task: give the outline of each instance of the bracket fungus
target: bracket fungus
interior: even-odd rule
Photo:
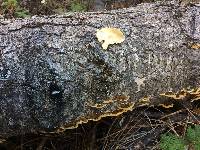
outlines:
[[[106,27],[108,28],[104,28],[97,30],[97,31],[96,35],[99,42],[103,42],[102,45],[103,49],[106,50],[110,44],[121,43],[125,40],[125,36],[124,35],[121,31],[120,29],[116,28],[110,28]]]

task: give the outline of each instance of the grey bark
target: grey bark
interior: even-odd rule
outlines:
[[[29,19],[18,19],[9,21],[0,20],[0,136],[5,137],[20,134],[34,132],[57,132],[61,129],[76,127],[77,124],[89,120],[97,120],[103,117],[117,115],[133,108],[137,106],[138,101],[144,102],[144,97],[148,97],[153,105],[159,102],[159,94],[171,91],[176,92],[184,88],[188,90],[199,88],[200,82],[200,56],[199,49],[191,46],[191,45],[200,43],[200,7],[196,5],[183,7],[173,2],[163,2],[165,3],[141,4],[134,8],[124,9],[107,12],[96,12],[68,14],[61,16],[36,16]],[[124,33],[126,38],[124,42],[119,44],[109,45],[108,51],[103,50],[95,35],[96,30],[103,27],[113,27],[120,28]]]

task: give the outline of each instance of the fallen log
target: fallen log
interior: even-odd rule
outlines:
[[[26,133],[37,132],[58,132],[68,129],[76,128],[80,124],[88,122],[90,120],[99,120],[103,117],[110,116],[116,116],[140,106],[145,105],[159,105],[172,108],[172,104],[165,105],[165,101],[169,102],[169,99],[181,100],[190,95],[193,101],[200,99],[200,55],[199,51],[200,37],[200,9],[199,5],[183,6],[173,2],[159,2],[150,4],[141,4],[134,8],[125,9],[102,12],[72,13],[61,16],[35,16],[29,19],[4,20],[0,19],[0,136],[5,137]],[[107,46],[107,50],[103,49],[96,36],[97,30],[106,27],[112,27],[120,29],[124,33],[125,37],[124,42]]]

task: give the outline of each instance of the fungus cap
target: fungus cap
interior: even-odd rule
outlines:
[[[103,42],[102,45],[103,49],[107,50],[105,49],[107,49],[109,44],[121,43],[122,42],[125,40],[125,36],[124,35],[120,30],[121,29],[115,28],[104,28],[97,30],[96,36],[97,36],[99,42]]]

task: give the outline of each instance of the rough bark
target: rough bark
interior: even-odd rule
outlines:
[[[184,7],[172,2],[164,3],[142,4],[134,8],[124,9],[107,12],[95,12],[67,14],[63,16],[36,16],[29,19],[18,19],[9,21],[0,20],[0,133],[2,137],[6,137],[19,134],[42,131],[49,132],[57,132],[67,128],[75,128],[79,124],[92,120],[98,120],[103,117],[108,116],[115,116],[139,106],[148,104],[155,105],[160,104],[167,96],[176,99],[182,99],[188,94],[193,95],[193,100],[198,99],[200,80],[200,56],[198,44],[200,41],[200,7],[196,5]],[[97,29],[109,26],[119,28],[124,32],[126,38],[124,42],[120,44],[109,45],[108,51],[103,50],[95,35]],[[180,93],[176,94],[173,93],[180,91]]]

